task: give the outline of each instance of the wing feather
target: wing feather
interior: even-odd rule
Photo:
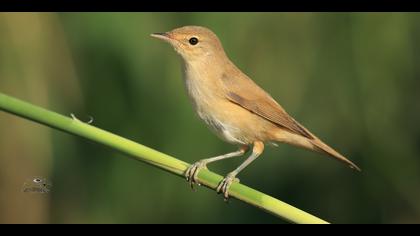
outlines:
[[[225,86],[227,99],[236,104],[260,116],[265,119],[294,133],[313,140],[313,136],[302,126],[289,115],[273,98],[250,79],[243,74],[240,74],[243,76],[235,76],[236,78],[229,77],[224,74],[222,80]]]

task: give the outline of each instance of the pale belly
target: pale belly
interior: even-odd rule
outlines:
[[[196,112],[200,119],[204,121],[209,128],[220,138],[225,141],[232,144],[237,144],[248,145],[252,144],[256,141],[270,141],[266,131],[273,128],[273,124],[224,98],[213,98],[214,100],[210,101],[207,99],[198,101],[192,98]]]
[[[220,138],[225,141],[229,143],[236,144],[247,144],[247,142],[241,138],[241,128],[236,125],[234,121],[230,119],[228,110],[227,112],[226,109],[229,109],[221,105],[227,101],[225,101],[219,96],[215,95],[209,91],[209,88],[205,87],[204,88],[196,84],[194,80],[186,80],[186,86],[188,94],[193,106],[196,113],[200,119],[204,121],[211,131],[212,131]]]
[[[212,115],[197,111],[198,116],[203,120],[210,129],[211,130],[220,138],[225,141],[229,143],[236,144],[247,144],[247,140],[242,139],[243,135],[241,133],[240,127],[239,127],[231,122],[226,122]]]

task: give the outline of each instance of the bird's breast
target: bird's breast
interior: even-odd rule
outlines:
[[[244,144],[244,141],[240,139],[240,130],[234,123],[230,122],[225,115],[226,111],[222,110],[223,104],[227,102],[222,93],[221,88],[219,88],[216,79],[211,74],[207,73],[203,70],[198,71],[187,67],[184,76],[186,89],[195,111],[197,114],[217,136],[230,143],[240,144]]]
[[[211,111],[217,101],[218,97],[217,91],[218,91],[217,85],[211,75],[205,68],[200,69],[190,65],[185,66],[184,75],[185,86],[189,97],[194,106],[194,108],[201,118],[201,113],[207,113]]]

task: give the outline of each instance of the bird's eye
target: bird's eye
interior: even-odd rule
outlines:
[[[198,43],[198,39],[195,37],[193,37],[189,39],[189,43],[192,45],[196,45]]]

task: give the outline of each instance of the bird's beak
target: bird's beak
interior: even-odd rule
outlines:
[[[166,41],[170,41],[172,39],[170,35],[171,34],[165,33],[153,33],[149,36],[156,38]]]

